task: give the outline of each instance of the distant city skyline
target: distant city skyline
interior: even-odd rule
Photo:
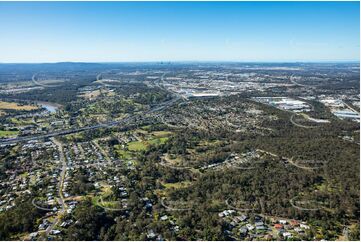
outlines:
[[[360,2],[0,2],[0,27],[2,36],[0,40],[0,63],[86,62],[147,62],[152,61],[161,62],[193,61],[248,62],[321,62],[358,61],[360,57]]]

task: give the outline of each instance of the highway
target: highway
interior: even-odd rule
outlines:
[[[348,104],[346,102],[342,101],[343,104],[348,108],[354,112],[358,114],[359,114],[359,112],[353,108]]]
[[[135,114],[118,121],[112,121],[104,123],[77,128],[70,129],[59,131],[55,131],[47,134],[43,134],[27,136],[14,138],[4,139],[0,141],[0,145],[7,145],[34,140],[49,138],[60,136],[91,130],[102,128],[108,128],[112,127],[129,122],[131,120],[136,117],[144,117],[145,115],[160,111],[161,110],[171,105],[181,99],[179,96],[175,96],[174,98],[170,100],[160,104],[141,114]]]

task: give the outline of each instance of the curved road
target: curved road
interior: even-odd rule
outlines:
[[[303,87],[315,88],[315,86],[311,85],[309,85],[301,84],[293,80],[294,76],[295,75],[291,75],[289,79],[291,83],[294,83],[292,84],[297,85]]]
[[[255,209],[253,208],[242,208],[234,207],[233,205],[229,204],[229,202],[230,198],[228,198],[225,202],[228,207],[235,210],[244,212],[247,211],[252,211]]]
[[[32,77],[32,81],[35,85],[39,86],[48,87],[54,87],[54,85],[50,85],[39,83],[36,79],[36,75],[35,73]]]
[[[40,207],[40,206],[36,204],[35,200],[37,199],[35,198],[33,198],[32,201],[32,205],[38,209],[41,210],[49,212],[50,211],[55,211],[52,209],[46,208]]]
[[[316,126],[307,126],[299,124],[294,121],[294,116],[297,114],[293,114],[290,119],[290,122],[296,126],[303,128],[308,128],[306,129],[312,128],[316,128]]]
[[[162,206],[164,207],[169,211],[189,211],[193,209],[191,208],[174,208],[170,207],[164,203],[164,199],[162,197],[160,200]]]

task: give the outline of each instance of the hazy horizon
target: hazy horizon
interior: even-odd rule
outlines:
[[[248,63],[253,64],[251,63],[258,64],[256,63],[263,64],[261,63],[268,64],[266,63],[273,64],[271,63],[278,64],[289,64],[306,63],[304,64],[311,63],[318,63],[322,64],[333,63],[360,63],[360,60],[312,60],[308,61],[304,60],[300,61],[294,60],[296,61],[276,61],[278,60],[272,61],[238,61],[216,60],[182,60],[166,61],[168,60],[158,61],[68,61],[64,61],[44,62],[0,62],[0,64],[59,64],[66,63],[73,64],[71,63],[78,64],[121,64],[132,63],[136,64],[149,63],[155,63],[160,64],[158,63],[166,64],[171,63],[169,64],[178,63],[234,63],[238,63],[242,64],[242,63],[246,64]]]
[[[100,62],[186,62],[317,62],[358,61],[360,57],[359,2],[0,2],[0,26],[2,30],[2,37],[0,41],[0,63]]]

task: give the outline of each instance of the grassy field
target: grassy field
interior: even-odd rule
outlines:
[[[132,159],[136,152],[139,152],[146,151],[150,146],[155,145],[155,146],[164,144],[169,140],[168,136],[173,133],[165,131],[157,131],[150,133],[144,130],[139,129],[135,131],[137,132],[137,134],[142,136],[144,140],[134,141],[130,142],[126,144],[127,148],[122,148],[121,145],[115,145],[114,148],[116,153],[119,158],[126,159]]]
[[[33,121],[29,119],[25,120],[24,119],[20,120],[15,118],[11,118],[10,121],[15,124],[20,125],[24,125],[33,124]]]
[[[37,106],[29,105],[21,105],[17,103],[13,102],[6,102],[0,101],[0,109],[7,110],[24,110],[28,111],[38,109],[38,107]]]
[[[12,131],[0,130],[0,138],[5,138],[13,136],[16,136],[18,133],[18,131]]]
[[[122,150],[119,145],[114,146],[116,147],[120,147],[118,148],[116,148],[116,152],[120,159],[121,158],[127,160],[127,159],[131,159],[132,157],[131,153],[125,150]]]
[[[149,144],[156,145],[165,144],[168,140],[170,138],[166,137],[162,137],[158,138],[152,139],[148,141]]]
[[[94,205],[103,207],[108,208],[117,208],[119,205],[119,201],[117,200],[113,201],[112,202],[111,197],[113,193],[110,186],[108,185],[104,185],[101,189],[101,193],[97,196],[92,197],[92,202]]]
[[[189,187],[193,183],[190,181],[185,181],[174,183],[168,183],[161,181],[160,180],[161,185],[165,187],[164,188],[155,190],[156,194],[159,196],[163,197],[167,197],[170,191],[171,191],[175,189],[180,189]]]
[[[80,132],[78,133],[72,134],[65,136],[67,140],[72,141],[80,140],[84,139],[84,136],[82,132]]]
[[[128,144],[128,149],[131,151],[145,151],[147,148],[148,147],[147,142],[141,141],[134,141],[129,143]]]
[[[168,137],[159,137],[161,138],[156,138],[145,141],[135,141],[128,143],[128,149],[131,151],[143,151],[147,150],[150,145],[159,145],[167,143]]]
[[[151,125],[145,125],[147,126],[142,126],[141,129],[147,131],[149,131],[151,127]]]

